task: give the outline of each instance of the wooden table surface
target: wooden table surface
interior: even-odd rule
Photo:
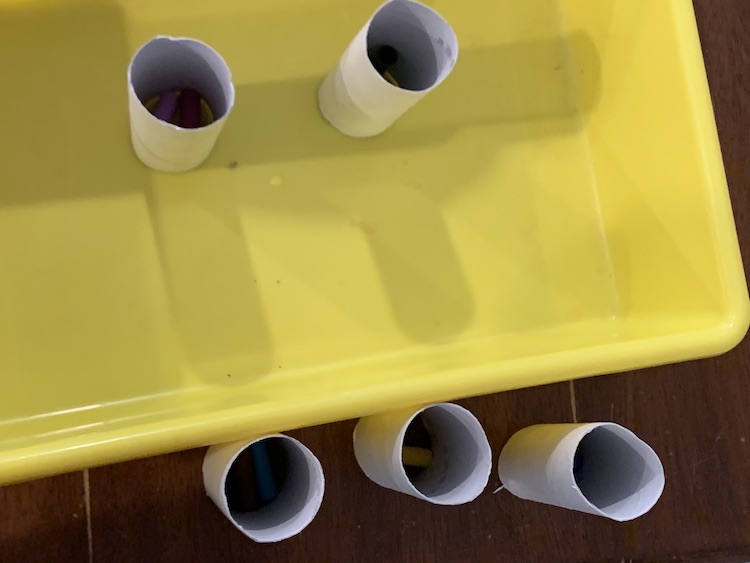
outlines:
[[[631,428],[655,448],[664,462],[668,482],[662,499],[650,513],[634,522],[619,524],[595,517],[521,501],[504,492],[492,494],[499,481],[493,473],[488,490],[475,502],[459,507],[437,507],[375,486],[358,470],[350,448],[354,420],[291,432],[321,457],[327,479],[326,495],[317,518],[301,535],[276,545],[258,545],[246,539],[224,519],[205,495],[199,474],[204,450],[194,450],[54,477],[0,489],[0,562],[278,561],[504,561],[513,562],[750,561],[750,339],[746,339],[736,350],[717,358],[470,399],[460,402],[472,410],[485,426],[494,451],[498,452],[513,432],[535,422],[613,420]],[[695,0],[699,25],[746,270],[750,268],[750,0]]]

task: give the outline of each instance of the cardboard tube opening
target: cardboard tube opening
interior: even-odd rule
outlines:
[[[451,69],[454,63],[457,46],[457,41],[448,23],[438,14],[426,6],[409,0],[393,0],[380,8],[373,17],[367,35],[367,48],[368,56],[376,69],[382,64],[383,70],[389,73],[397,86],[406,90],[419,91],[428,90],[440,82]],[[386,53],[390,56],[385,61],[381,53]],[[396,59],[391,59],[394,53]]]
[[[253,540],[261,543],[276,542],[298,534],[313,520],[321,505],[324,489],[324,477],[320,463],[310,450],[293,438],[282,435],[274,435],[249,442],[212,446],[207,453],[204,462],[203,475],[207,492],[221,510],[240,531]],[[259,445],[263,446],[260,451],[254,450]]]
[[[580,424],[544,424],[527,427],[515,433],[501,451],[498,463],[498,472],[501,482],[509,492],[521,498],[606,517],[618,521],[628,521],[641,516],[653,508],[663,492],[665,482],[664,469],[658,456],[651,447],[629,430],[614,423],[600,422]]]
[[[197,90],[209,106],[215,120],[219,120],[228,112],[233,95],[229,70],[223,59],[211,47],[199,41],[185,38],[157,37],[142,47],[133,58],[130,69],[130,80],[137,97],[144,105],[164,91]]]
[[[476,419],[467,410],[458,411],[445,405],[435,405],[424,410],[420,415],[429,435],[432,454],[432,463],[410,480],[415,488],[423,495],[434,501],[449,501],[453,503],[467,502],[479,495],[487,483],[482,481],[482,466],[480,462],[487,450],[488,445],[483,430]]]
[[[581,440],[577,447],[573,469],[575,482],[588,501],[605,515],[616,520],[632,518],[634,514],[640,515],[651,508],[659,498],[663,485],[663,475],[658,458],[651,448],[644,444],[628,431],[624,433],[616,427],[603,426],[594,429]]]
[[[446,20],[431,8],[414,0],[390,0],[377,9],[371,18],[359,31],[341,56],[337,64],[324,79],[318,91],[318,103],[322,116],[340,132],[353,137],[367,137],[381,134],[410,108],[436,87],[450,74],[456,63],[458,55],[458,43],[455,33]]]
[[[354,431],[354,450],[358,463],[365,474],[376,483],[384,487],[408,494],[434,504],[449,505],[463,504],[476,498],[486,488],[492,465],[491,450],[483,429],[478,421],[469,411],[455,404],[443,403],[414,410],[410,409],[366,417],[359,421]],[[423,434],[422,439],[413,440],[415,424],[424,425],[417,434]]]
[[[159,36],[153,39],[141,47],[132,58],[127,72],[131,139],[136,154],[143,163],[154,169],[167,172],[183,172],[198,166],[208,157],[233,106],[235,93],[229,68],[220,55],[208,45],[195,39]]]

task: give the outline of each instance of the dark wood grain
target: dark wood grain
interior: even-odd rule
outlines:
[[[12,563],[66,561],[88,561],[87,524],[83,476],[81,472],[69,474],[0,488],[0,561]]]
[[[750,412],[746,407],[750,391],[750,339],[739,347],[724,357],[465,400],[461,401],[485,424],[495,454],[513,432],[531,423],[573,420],[572,391],[578,420],[615,420],[635,430],[659,452],[668,473],[664,496],[651,513],[632,523],[619,524],[595,517],[518,500],[505,492],[491,493],[499,482],[493,473],[488,490],[473,503],[458,507],[438,507],[377,487],[361,474],[352,455],[351,436],[354,420],[292,432],[320,457],[326,476],[326,495],[318,517],[301,535],[276,545],[256,545],[236,531],[205,496],[199,474],[204,450],[195,450],[90,470],[92,551],[94,562],[166,561],[444,561],[579,562],[692,561],[709,563],[750,561]],[[746,269],[750,268],[750,0],[694,0]],[[77,473],[0,489],[0,561],[87,561],[89,556],[82,474]]]
[[[590,545],[591,560],[612,560],[612,554],[621,553],[635,561],[668,560],[677,553],[688,560],[701,560],[702,556],[717,552],[750,555],[750,415],[738,394],[747,391],[750,366],[750,341],[746,340],[739,348],[722,358],[664,367],[626,374],[575,382],[578,416],[586,420],[613,420],[632,429],[650,444],[660,455],[668,478],[663,497],[651,513],[631,523],[613,524],[594,519],[587,525],[600,539]]]

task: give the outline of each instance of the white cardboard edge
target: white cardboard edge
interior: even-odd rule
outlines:
[[[410,108],[435,88],[451,73],[458,56],[458,39],[446,20],[431,8],[414,0],[390,0],[379,7],[351,42],[336,65],[325,78],[318,90],[318,102],[321,113],[328,122],[341,132],[351,137],[368,137],[382,133]],[[420,16],[429,21],[429,33],[438,36],[446,50],[451,53],[449,61],[438,73],[437,78],[432,86],[419,91],[402,89],[389,83],[375,69],[368,58],[367,47],[368,34],[376,16],[386,8],[396,3],[413,8]]]
[[[271,543],[287,539],[299,533],[307,527],[318,513],[324,495],[325,481],[322,467],[319,460],[309,449],[296,439],[282,434],[274,434],[257,437],[253,439],[210,446],[205,454],[202,470],[204,486],[208,495],[228,520],[244,535],[259,543]],[[293,514],[287,510],[276,509],[276,514],[267,514],[266,522],[260,530],[248,525],[248,516],[256,513],[235,514],[230,511],[225,490],[227,478],[231,467],[240,454],[254,443],[269,438],[279,438],[285,440],[302,454],[306,463],[289,469],[291,477],[295,471],[306,472],[309,479],[309,489],[305,491],[290,491],[288,495],[306,494],[304,501]],[[257,512],[266,511],[279,500],[285,501],[283,488],[278,499]]]
[[[500,453],[498,464],[498,474],[503,486],[513,494],[524,499],[605,517],[617,521],[628,521],[646,514],[656,503],[662,494],[665,482],[664,469],[658,456],[651,447],[626,428],[611,422],[598,422],[579,424],[543,424],[527,427],[514,434]],[[635,486],[633,495],[628,495],[625,500],[615,505],[603,507],[595,505],[584,494],[576,481],[573,471],[574,458],[579,445],[585,436],[598,429],[606,429],[611,431],[617,440],[622,440],[632,448],[633,455],[639,456],[651,477],[646,483],[628,483],[628,479],[642,479],[637,475],[621,474],[621,480],[609,482],[610,487]]]
[[[234,104],[235,93],[230,70],[223,58],[212,48],[202,41],[185,37],[157,36],[140,47],[132,57],[127,69],[129,111],[131,139],[136,155],[146,165],[157,170],[167,172],[184,172],[195,168],[204,162],[211,152],[221,131],[225,124]],[[208,63],[228,94],[227,109],[221,117],[207,126],[195,129],[185,129],[157,119],[146,109],[136,93],[132,80],[133,64],[140,53],[147,47],[153,48],[156,43],[164,41],[176,42],[205,55]]]
[[[433,405],[370,416],[359,420],[353,433],[353,443],[356,460],[367,477],[380,486],[410,495],[432,504],[447,505],[463,504],[475,499],[486,488],[492,469],[492,455],[490,446],[483,428],[471,412],[458,405],[450,403],[439,403]],[[464,440],[461,444],[447,440],[441,453],[434,451],[434,460],[439,455],[451,456],[460,455],[463,448],[469,447],[476,456],[475,463],[470,472],[464,470],[460,479],[449,474],[436,475],[437,480],[457,479],[451,489],[438,494],[424,494],[407,476],[402,459],[403,440],[408,426],[417,415],[433,409],[442,411],[451,416],[443,418],[447,424],[461,425]],[[441,429],[430,428],[435,442],[434,432]],[[454,457],[452,465],[456,465]]]

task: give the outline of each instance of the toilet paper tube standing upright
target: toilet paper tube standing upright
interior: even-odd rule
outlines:
[[[486,487],[492,467],[492,452],[483,428],[473,414],[459,405],[448,403],[442,403],[423,407],[407,409],[361,418],[355,428],[353,438],[355,456],[359,465],[368,478],[381,486],[408,494],[431,503],[445,505],[455,505],[469,502],[478,496]],[[432,459],[430,465],[411,480],[407,474],[403,461],[404,439],[409,425],[420,415],[429,436]]]
[[[341,132],[352,137],[369,137],[383,132],[411,107],[442,82],[452,71],[458,56],[458,43],[455,33],[445,19],[432,9],[414,0],[392,0],[382,5],[354,38],[341,57],[337,65],[327,76],[319,88],[318,97],[319,107],[324,118]],[[377,69],[372,60],[381,48],[386,48],[397,57],[395,62],[390,61],[387,78],[383,69]]]
[[[527,427],[513,435],[501,452],[498,463],[498,471],[501,482],[511,493],[521,498],[606,517],[618,521],[632,520],[648,512],[660,498],[665,484],[664,470],[659,458],[652,448],[629,430],[613,423],[599,422],[584,424],[546,424]]]
[[[300,442],[288,436],[277,434],[255,439],[211,446],[206,453],[203,464],[203,480],[207,494],[237,529],[250,538],[259,543],[277,542],[296,535],[312,522],[320,507],[324,492],[324,477],[322,467],[316,456]],[[279,440],[286,459],[286,476],[283,481],[274,485],[278,487],[278,496],[257,510],[247,511],[233,507],[227,492],[227,484],[230,471],[240,455],[259,441]],[[258,468],[245,477],[250,481],[254,476],[267,479],[270,470]]]
[[[195,39],[158,36],[141,47],[132,58],[127,71],[131,140],[137,156],[146,165],[157,170],[169,172],[183,172],[199,166],[209,155],[233,107],[235,94],[230,71],[222,57],[208,45]],[[191,89],[199,92],[210,109],[213,119],[211,123],[195,128],[185,128],[157,118],[145,107],[149,101],[163,93],[184,89]]]

